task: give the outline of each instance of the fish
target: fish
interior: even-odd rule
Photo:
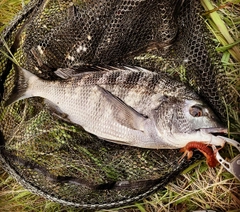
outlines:
[[[163,73],[156,73],[140,67],[132,66],[122,66],[116,67],[108,66],[84,67],[83,70],[76,70],[68,68],[59,68],[54,72],[60,79],[49,81],[41,78],[27,70],[19,66],[15,65],[16,85],[13,92],[5,101],[5,106],[8,106],[17,101],[28,98],[35,97],[41,97],[45,99],[53,110],[65,117],[71,122],[80,126],[87,132],[107,141],[119,144],[143,148],[156,149],[173,149],[182,148],[192,141],[197,142],[201,142],[208,145],[223,146],[225,142],[223,138],[215,135],[215,133],[226,133],[227,129],[223,127],[218,118],[207,104],[189,87],[183,83]]]

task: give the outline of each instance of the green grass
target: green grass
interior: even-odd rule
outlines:
[[[28,0],[1,0],[0,3],[0,12],[1,10],[0,17],[0,29],[1,31],[4,27],[4,25],[8,24],[12,19],[18,12],[18,11],[22,9],[22,6],[26,3],[30,1]]]
[[[157,192],[141,202],[118,208],[103,211],[139,211],[143,212],[148,211],[178,211],[185,212],[200,209],[212,209],[218,211],[228,211],[234,212],[239,211],[240,205],[240,182],[224,169],[220,166],[213,169],[208,168],[205,161],[198,161],[183,172],[175,181],[170,183],[166,186],[166,190]],[[221,52],[222,56],[222,61],[226,69],[227,75],[235,91],[235,95],[240,98],[240,43],[240,10],[239,1],[221,0],[212,2],[209,0],[200,0],[206,11],[203,16],[209,29],[215,36],[218,43],[217,51]],[[9,211],[46,211],[50,212],[57,211],[77,211],[78,209],[63,206],[46,200],[29,192],[21,186],[10,176],[0,168],[0,211],[6,212]],[[2,30],[4,25],[7,24],[22,7],[23,0],[0,0],[0,30]],[[236,123],[229,123],[229,125],[234,125],[236,130],[233,134],[239,132],[240,126],[239,112],[233,110],[229,106],[229,115],[235,119]],[[233,149],[229,147],[224,149],[226,155],[233,156],[234,154]]]

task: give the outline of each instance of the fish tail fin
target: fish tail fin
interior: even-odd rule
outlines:
[[[29,78],[33,76],[36,77],[36,76],[24,69],[14,64],[15,73],[15,86],[12,91],[10,95],[7,100],[6,100],[4,105],[7,106],[19,100],[24,99],[29,97],[31,96],[27,93],[29,85]]]

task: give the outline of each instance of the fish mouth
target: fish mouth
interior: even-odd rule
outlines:
[[[226,134],[228,133],[228,129],[227,128],[219,127],[213,127],[211,128],[202,128],[198,130],[201,132],[211,134],[220,134],[218,133],[222,134]]]

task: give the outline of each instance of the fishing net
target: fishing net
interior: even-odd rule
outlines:
[[[7,97],[13,91],[16,78],[13,66],[13,58],[22,67],[42,78],[48,80],[56,79],[54,72],[59,68],[69,68],[76,69],[81,66],[90,65],[137,65],[156,72],[163,71],[190,84],[205,100],[214,110],[222,120],[226,121],[226,113],[225,104],[231,104],[234,100],[223,69],[209,34],[201,17],[202,8],[199,1],[187,0],[154,0],[150,1],[142,0],[94,0],[90,1],[64,0],[47,0],[43,1],[31,1],[25,8],[2,33],[0,60],[1,82],[1,97]],[[184,169],[201,156],[196,153],[190,162],[186,160],[178,161],[182,154],[177,150],[151,150],[119,145],[104,141],[86,132],[81,128],[70,123],[52,113],[41,98],[32,98],[19,101],[5,108],[3,98],[0,109],[1,153],[0,157],[3,167],[22,184],[29,190],[46,198],[68,205],[86,208],[101,208],[114,207],[138,200],[165,186],[168,182],[172,180]]]

